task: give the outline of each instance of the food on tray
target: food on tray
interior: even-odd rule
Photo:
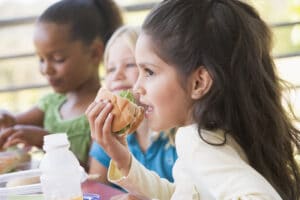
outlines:
[[[7,150],[3,151],[0,152],[0,174],[6,173],[11,171],[18,167],[21,164],[29,161],[30,159],[30,155],[25,151],[21,149],[17,148],[8,148]]]
[[[109,100],[113,105],[113,109],[111,112],[114,116],[114,118],[112,124],[112,129],[113,133],[121,135],[126,134],[133,133],[137,128],[143,119],[144,117],[144,111],[143,107],[139,106],[134,102],[134,98],[133,94],[128,91],[123,91],[118,95],[114,94],[106,89],[102,88],[101,88],[98,93],[96,99],[96,101],[105,100]]]
[[[35,184],[40,182],[40,178],[38,175],[37,177],[33,177],[19,178],[15,178],[11,180],[10,180],[6,183],[6,187],[12,187],[26,185]]]

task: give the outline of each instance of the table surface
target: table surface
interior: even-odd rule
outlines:
[[[111,186],[106,185],[95,181],[88,180],[82,184],[82,189],[84,193],[89,193],[96,194],[100,195],[100,199],[103,200],[110,200],[111,197],[121,194],[124,194],[125,192],[115,188]]]
[[[88,180],[83,183],[82,184],[82,189],[83,193],[87,193],[96,194],[100,195],[100,199],[103,200],[110,200],[111,197],[122,194],[125,194],[125,192],[123,191],[108,185],[103,184],[99,182],[91,180]],[[19,200],[38,200],[42,199],[42,197],[39,193],[39,195],[26,195],[26,197],[23,195],[20,196],[16,195],[16,196],[12,198],[8,198],[8,199]],[[37,165],[32,166],[34,165],[31,164],[35,162],[29,162],[31,163],[30,165],[26,164],[26,167],[27,168],[21,168],[18,170],[25,170],[29,169],[36,168],[39,166]],[[19,165],[24,167],[25,165]],[[0,199],[1,200],[1,196]]]
[[[89,180],[83,183],[82,184],[82,190],[84,194],[88,193],[92,194],[96,194],[100,195],[100,200],[109,200],[112,198],[111,197],[122,194],[125,194],[125,192],[115,188],[111,186],[106,185],[99,182]],[[14,195],[8,196],[7,200],[43,200],[43,198],[42,194],[33,194],[31,195]],[[3,198],[1,197],[0,197],[1,200]]]

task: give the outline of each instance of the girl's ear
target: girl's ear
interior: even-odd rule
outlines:
[[[207,93],[210,89],[212,85],[213,81],[211,76],[208,71],[204,66],[200,66],[192,75],[192,79],[191,86],[192,84],[191,93],[191,98],[197,100],[195,99],[199,99]]]

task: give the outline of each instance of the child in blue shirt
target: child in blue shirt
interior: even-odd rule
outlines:
[[[138,70],[136,65],[134,56],[135,44],[139,34],[139,29],[128,26],[123,26],[116,31],[108,42],[104,54],[104,64],[106,71],[105,83],[107,88],[114,93],[118,93],[123,90],[131,90],[138,77]],[[172,168],[177,158],[176,150],[173,144],[174,131],[162,132],[154,132],[149,129],[146,120],[144,120],[136,132],[127,136],[127,142],[130,150],[136,159],[147,168],[157,173],[160,177],[165,178],[172,182],[173,182],[172,172]],[[108,184],[109,183],[106,176],[110,160],[110,157],[105,152],[100,145],[94,142],[91,148],[90,154],[91,158],[90,173],[95,174],[96,173],[100,175],[99,180],[104,183]]]

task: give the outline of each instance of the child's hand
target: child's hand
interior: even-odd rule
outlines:
[[[113,107],[111,103],[102,101],[98,102],[94,102],[90,105],[86,111],[87,118],[88,118],[91,130],[91,135],[94,140],[99,144],[114,161],[119,169],[122,171],[123,175],[127,175],[129,171],[131,162],[131,155],[128,149],[126,140],[126,136],[121,137],[116,135],[117,134],[112,134],[111,128],[113,117],[114,116],[110,113]]]
[[[33,146],[42,147],[43,141],[43,137],[48,134],[48,132],[40,127],[28,125],[15,125],[15,126],[7,128],[2,130],[0,134],[0,148],[6,148],[15,145],[19,143],[22,143],[26,145]]]
[[[15,125],[16,123],[15,117],[10,113],[4,110],[0,110],[0,131],[4,129]]]

